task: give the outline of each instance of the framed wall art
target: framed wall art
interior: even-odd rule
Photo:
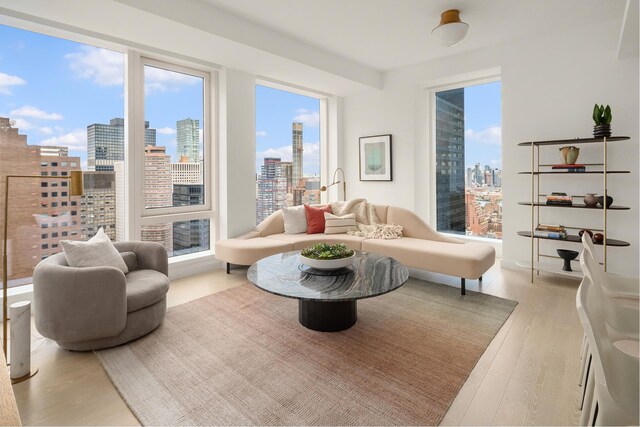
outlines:
[[[360,149],[360,164],[359,168],[361,181],[392,181],[392,159],[391,146],[392,138],[390,134],[380,135],[362,137],[359,139]]]

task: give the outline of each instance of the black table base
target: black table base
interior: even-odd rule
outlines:
[[[309,329],[324,332],[332,332],[344,330],[353,326],[357,320],[357,300],[347,301],[336,301],[334,302],[328,301],[299,300],[299,323]]]

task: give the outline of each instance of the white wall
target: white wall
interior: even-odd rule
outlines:
[[[530,229],[529,209],[516,203],[530,199],[530,180],[517,172],[530,169],[529,149],[516,146],[519,142],[544,139],[589,137],[592,131],[591,113],[594,102],[610,104],[613,110],[613,134],[630,136],[632,140],[610,144],[609,159],[612,168],[631,170],[631,175],[610,175],[609,192],[618,204],[630,206],[631,211],[609,212],[609,237],[630,241],[631,248],[610,248],[608,255],[610,271],[638,275],[638,116],[638,58],[616,60],[620,21],[611,21],[597,25],[497,46],[416,65],[385,73],[385,86],[382,91],[346,97],[344,101],[344,142],[345,164],[352,196],[364,197],[373,202],[397,205],[413,209],[427,221],[434,198],[429,191],[432,169],[429,154],[427,86],[457,76],[497,68],[501,69],[503,121],[502,125],[504,214],[503,235],[504,264],[511,265],[530,256],[530,240],[516,235],[516,231]],[[360,182],[358,174],[358,137],[383,133],[393,134],[393,182]],[[550,184],[541,186],[543,191],[564,191],[570,194],[602,193],[602,180],[598,175],[568,176],[563,179],[541,178]],[[542,208],[542,221],[596,228],[601,222],[601,211]],[[580,162],[597,162],[601,153],[595,145],[581,147]],[[559,162],[558,147],[550,147],[543,152],[547,162]],[[544,253],[553,254],[556,247],[570,247],[571,244],[558,245],[553,242],[543,242]]]

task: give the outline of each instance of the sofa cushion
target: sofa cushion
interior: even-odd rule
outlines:
[[[250,265],[262,258],[275,254],[294,250],[290,242],[262,237],[249,239],[232,239],[217,241],[215,245],[215,254],[217,258],[233,264],[242,265]],[[288,236],[308,236],[305,234],[299,235],[285,235]]]
[[[123,252],[119,252],[122,257],[128,269],[128,271],[133,271],[138,269],[138,265],[137,256],[135,252],[130,251],[127,251]]]
[[[129,272],[126,276],[126,288],[127,314],[152,305],[164,298],[169,289],[170,280],[166,275],[154,270],[145,269]]]
[[[294,206],[292,207],[286,207],[282,209],[284,224],[284,230],[285,234],[292,234],[307,233],[307,221],[305,207],[303,206]]]
[[[348,214],[341,216],[334,215],[325,211],[324,215],[325,221],[325,234],[341,234],[346,233],[349,231],[358,231],[355,215],[354,213]]]
[[[387,240],[367,239],[362,244],[363,251],[380,253],[396,259],[409,267],[470,279],[477,279],[492,266],[495,261],[495,251],[490,245],[475,243],[453,243],[404,237],[397,240]]]
[[[307,223],[307,234],[324,233],[325,226],[325,222],[324,213],[327,212],[331,213],[331,208],[329,205],[316,207],[305,204],[304,207],[306,213]]]
[[[362,250],[362,243],[365,239],[363,238],[345,234],[305,234],[291,235],[280,233],[282,234],[276,234],[266,237],[269,239],[282,242],[286,242],[293,246],[291,250],[300,250],[317,243],[329,243],[333,244],[338,243],[344,243],[349,249],[356,250]]]

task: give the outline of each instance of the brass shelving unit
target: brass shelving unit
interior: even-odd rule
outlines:
[[[608,144],[613,142],[631,139],[627,136],[615,136],[606,138],[582,138],[524,142],[517,144],[520,146],[531,147],[531,170],[518,173],[531,176],[531,200],[527,202],[520,202],[519,205],[531,206],[531,229],[527,231],[519,231],[518,235],[529,238],[531,242],[531,254],[530,263],[526,266],[531,269],[531,282],[534,282],[534,271],[548,271],[558,273],[564,273],[545,267],[541,267],[540,258],[560,258],[556,256],[541,254],[539,240],[553,240],[559,242],[582,243],[577,234],[567,236],[567,239],[554,239],[535,236],[535,229],[540,220],[540,208],[564,208],[602,210],[603,225],[601,230],[593,230],[604,234],[603,253],[603,260],[602,264],[606,272],[607,266],[607,246],[629,246],[629,242],[607,238],[607,219],[608,211],[628,210],[628,207],[615,205],[593,208],[580,204],[570,206],[548,205],[541,200],[546,194],[540,194],[540,178],[549,175],[555,177],[559,175],[582,175],[589,176],[602,175],[604,201],[608,194],[608,175],[630,173],[629,171],[619,170],[609,170],[608,165],[607,152]],[[602,143],[603,157],[602,163],[588,163],[584,165],[602,167],[602,170],[592,170],[580,172],[556,171],[540,169],[553,166],[552,164],[540,164],[540,148],[546,146],[569,145],[587,144],[591,143]],[[576,227],[564,227],[569,230],[580,230]],[[576,276],[576,273],[568,275]]]

